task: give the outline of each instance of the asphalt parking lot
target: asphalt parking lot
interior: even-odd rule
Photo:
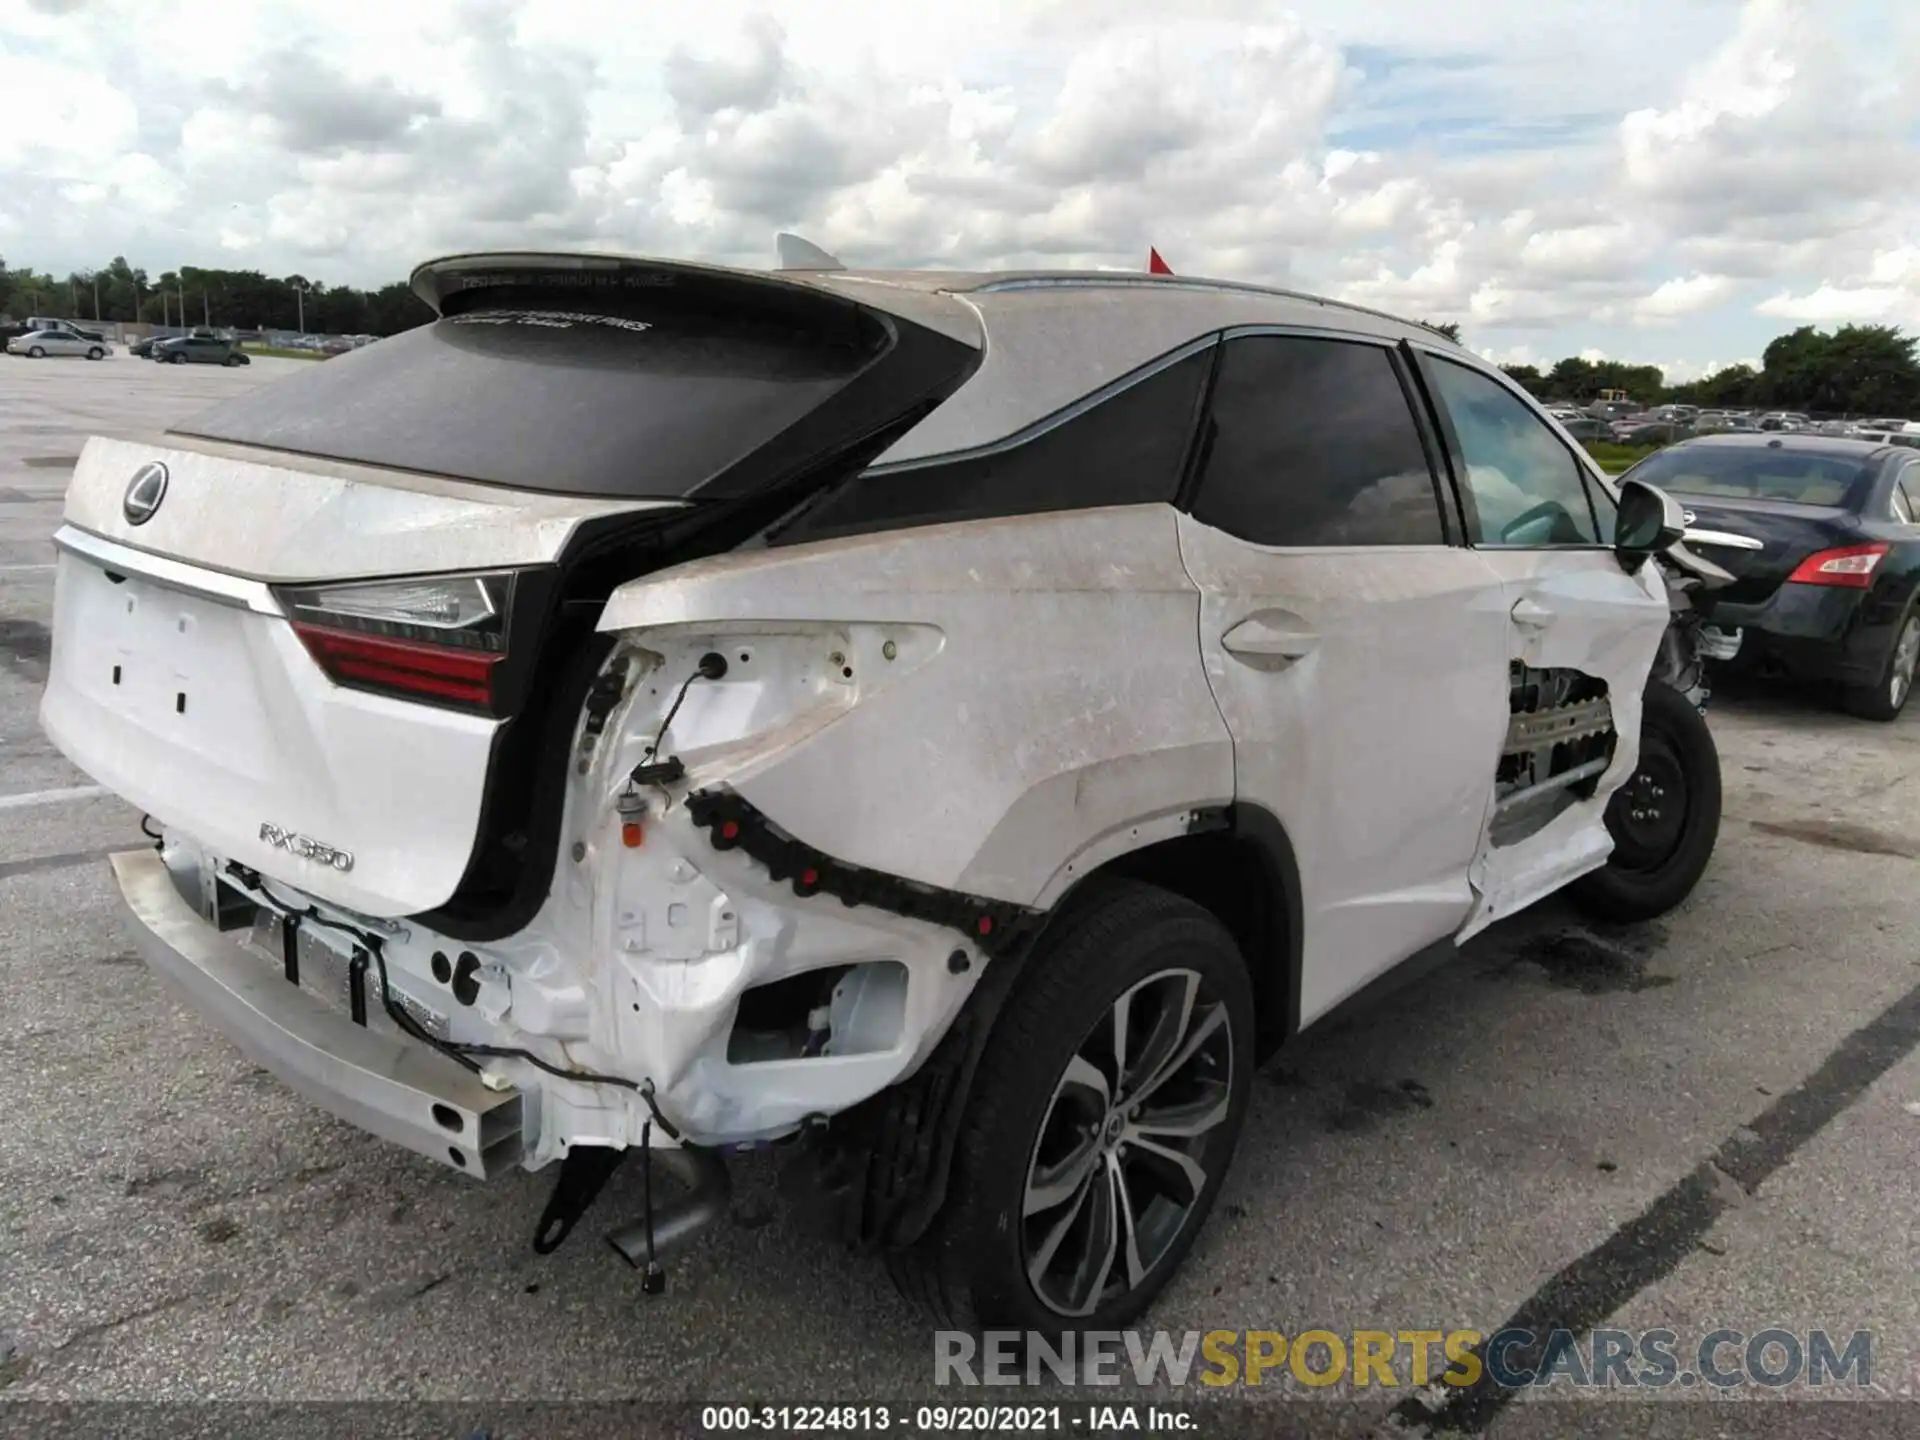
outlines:
[[[1873,1391],[1910,1399],[1920,1378],[1920,1057],[1920,709],[1888,727],[1842,717],[1807,695],[1749,689],[1716,695],[1710,718],[1723,756],[1727,814],[1714,864],[1690,904],[1658,924],[1598,934],[1552,903],[1473,942],[1460,959],[1350,1022],[1306,1038],[1265,1069],[1231,1184],[1193,1260],[1149,1321],[1167,1329],[1496,1330],[1507,1322],[1673,1328],[1686,1340],[1719,1328],[1873,1331]],[[789,1222],[766,1162],[742,1165],[731,1222],[674,1267],[668,1293],[651,1300],[592,1232],[638,1210],[638,1167],[623,1172],[567,1247],[543,1260],[528,1245],[548,1179],[521,1174],[485,1188],[364,1136],[302,1104],[213,1034],[146,971],[117,927],[105,854],[140,842],[137,816],[68,766],[40,734],[35,707],[48,662],[53,532],[68,471],[87,433],[147,433],[213,399],[315,362],[261,360],[245,370],[157,367],[120,356],[106,363],[0,361],[0,1233],[0,1394],[19,1399],[453,1399],[476,1407],[559,1398],[870,1400],[925,1393],[932,1375],[932,1337],[875,1266],[803,1236]],[[1485,1391],[1457,1397],[1427,1421],[1398,1392],[1290,1389],[1289,1425],[1555,1433],[1611,1429],[1616,1398],[1561,1404]],[[1794,1403],[1780,1434],[1869,1434],[1857,1405]],[[1277,1403],[1279,1388],[1205,1397],[1225,1407]],[[1651,1405],[1700,1400],[1677,1386]]]

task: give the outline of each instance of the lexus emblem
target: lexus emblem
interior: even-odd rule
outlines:
[[[169,477],[168,469],[162,462],[154,461],[142,465],[135,473],[123,497],[123,514],[130,525],[138,526],[148,521],[158,510],[166,493]]]
[[[1690,526],[1696,522],[1697,517],[1695,513],[1689,510],[1683,510],[1683,519],[1684,523]]]

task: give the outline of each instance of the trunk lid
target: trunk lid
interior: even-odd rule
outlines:
[[[1765,603],[1803,560],[1817,551],[1849,543],[1854,539],[1852,514],[1840,507],[1783,504],[1776,501],[1745,502],[1717,497],[1709,499],[1675,491],[1673,497],[1690,517],[1689,525],[1739,534],[1761,541],[1761,551],[1710,548],[1703,552],[1735,578],[1734,584],[1713,592],[1716,602],[1750,604]]]
[[[549,570],[583,521],[650,506],[533,495],[267,455],[95,438],[85,448],[70,487],[56,568],[52,663],[42,707],[43,726],[67,756],[102,784],[226,857],[368,915],[395,917],[438,904],[455,890],[468,863],[500,719],[338,685],[324,672],[290,625],[276,584],[464,570]],[[165,491],[148,521],[136,527],[124,511],[131,478],[155,462],[166,467]]]

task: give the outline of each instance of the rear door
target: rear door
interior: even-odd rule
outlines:
[[[1480,839],[1506,716],[1506,620],[1500,579],[1483,558],[1449,539],[1426,436],[1412,406],[1400,357],[1386,344],[1314,333],[1250,332],[1229,337],[1221,356],[1195,489],[1180,525],[1183,558],[1201,593],[1200,637],[1207,672],[1235,743],[1235,801],[1270,811],[1292,836],[1300,866],[1304,924],[1301,1020],[1309,1021],[1389,967],[1457,928],[1473,905],[1467,874]]]
[[[1613,502],[1606,490],[1518,388],[1489,370],[1422,348],[1416,351],[1460,504],[1462,524],[1476,557],[1497,575],[1502,589],[1502,645],[1513,721],[1606,698],[1616,736],[1611,757],[1597,773],[1571,778],[1597,761],[1571,744],[1552,748],[1552,760],[1502,784],[1503,791],[1489,810],[1472,871],[1477,902],[1459,938],[1536,901],[1603,862],[1613,846],[1603,820],[1607,798],[1636,763],[1641,694],[1668,620],[1668,601],[1656,565],[1630,577],[1612,552]],[[1537,829],[1517,822],[1514,807],[1524,804],[1547,807]],[[1556,780],[1572,781],[1557,788],[1534,789]]]

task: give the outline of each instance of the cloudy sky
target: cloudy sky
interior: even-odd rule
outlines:
[[[1462,327],[1470,344],[1504,361],[1589,352],[1668,365],[1675,379],[1744,358],[1792,324],[1872,320],[1920,327],[1920,4],[1912,0],[1186,0],[845,0],[802,6],[699,0],[0,0],[0,256],[61,274],[121,254],[155,271],[195,262],[381,284],[436,252],[502,246],[605,247],[770,265],[774,231],[794,228],[857,265],[1140,266],[1152,242],[1178,271],[1288,284]]]

